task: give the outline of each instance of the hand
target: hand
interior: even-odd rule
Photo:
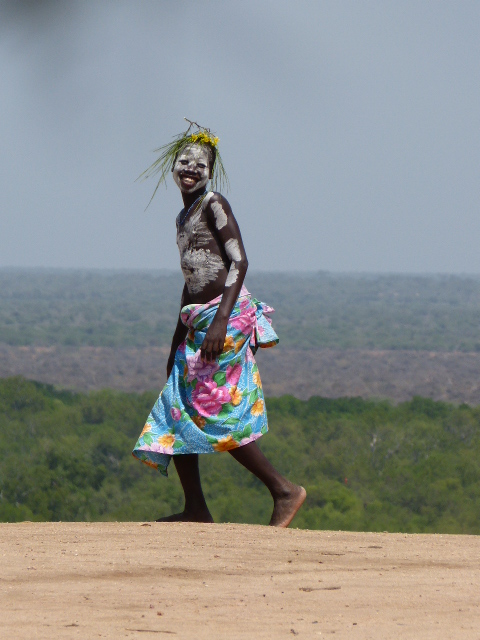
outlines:
[[[211,362],[215,360],[222,353],[224,345],[227,329],[227,322],[217,321],[215,317],[207,332],[201,347],[201,359]]]

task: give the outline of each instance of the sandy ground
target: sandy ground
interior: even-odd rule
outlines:
[[[25,523],[0,525],[1,556],[0,593],[0,638],[26,639],[120,638],[245,639],[309,638],[388,639],[480,639],[480,537],[468,536],[386,534],[285,530],[257,526],[135,523]]]

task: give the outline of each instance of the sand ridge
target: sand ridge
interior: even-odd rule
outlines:
[[[210,525],[187,523],[134,523],[34,523],[0,524],[0,555],[2,559],[0,578],[0,637],[17,639],[110,638],[254,639],[289,638],[421,639],[480,639],[480,536],[422,535],[312,531],[229,524]]]

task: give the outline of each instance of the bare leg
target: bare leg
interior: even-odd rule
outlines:
[[[274,507],[271,519],[269,524],[272,526],[287,527],[305,500],[306,492],[304,488],[294,484],[282,477],[257,446],[256,441],[251,443],[229,451],[232,456],[266,485],[272,495],[274,502]]]
[[[185,497],[185,506],[183,512],[158,519],[157,522],[176,522],[180,521],[191,522],[199,522],[212,523],[213,519],[209,511],[202,491],[198,461],[198,454],[174,455],[174,463],[181,482]]]

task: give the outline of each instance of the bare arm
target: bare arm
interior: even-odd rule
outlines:
[[[222,299],[213,321],[208,329],[201,347],[201,357],[209,361],[215,360],[223,349],[227,328],[228,320],[242,287],[248,266],[248,262],[239,228],[228,201],[219,194],[215,194],[208,203],[206,213],[211,227],[215,229],[217,237],[224,250],[227,257],[230,262],[229,272],[225,284]]]
[[[172,340],[170,355],[167,364],[167,379],[170,375],[173,367],[176,352],[179,346],[185,339],[188,331],[187,327],[183,324],[179,313],[177,324]],[[184,287],[181,299],[181,308],[190,303],[190,299],[187,287],[185,284]]]

